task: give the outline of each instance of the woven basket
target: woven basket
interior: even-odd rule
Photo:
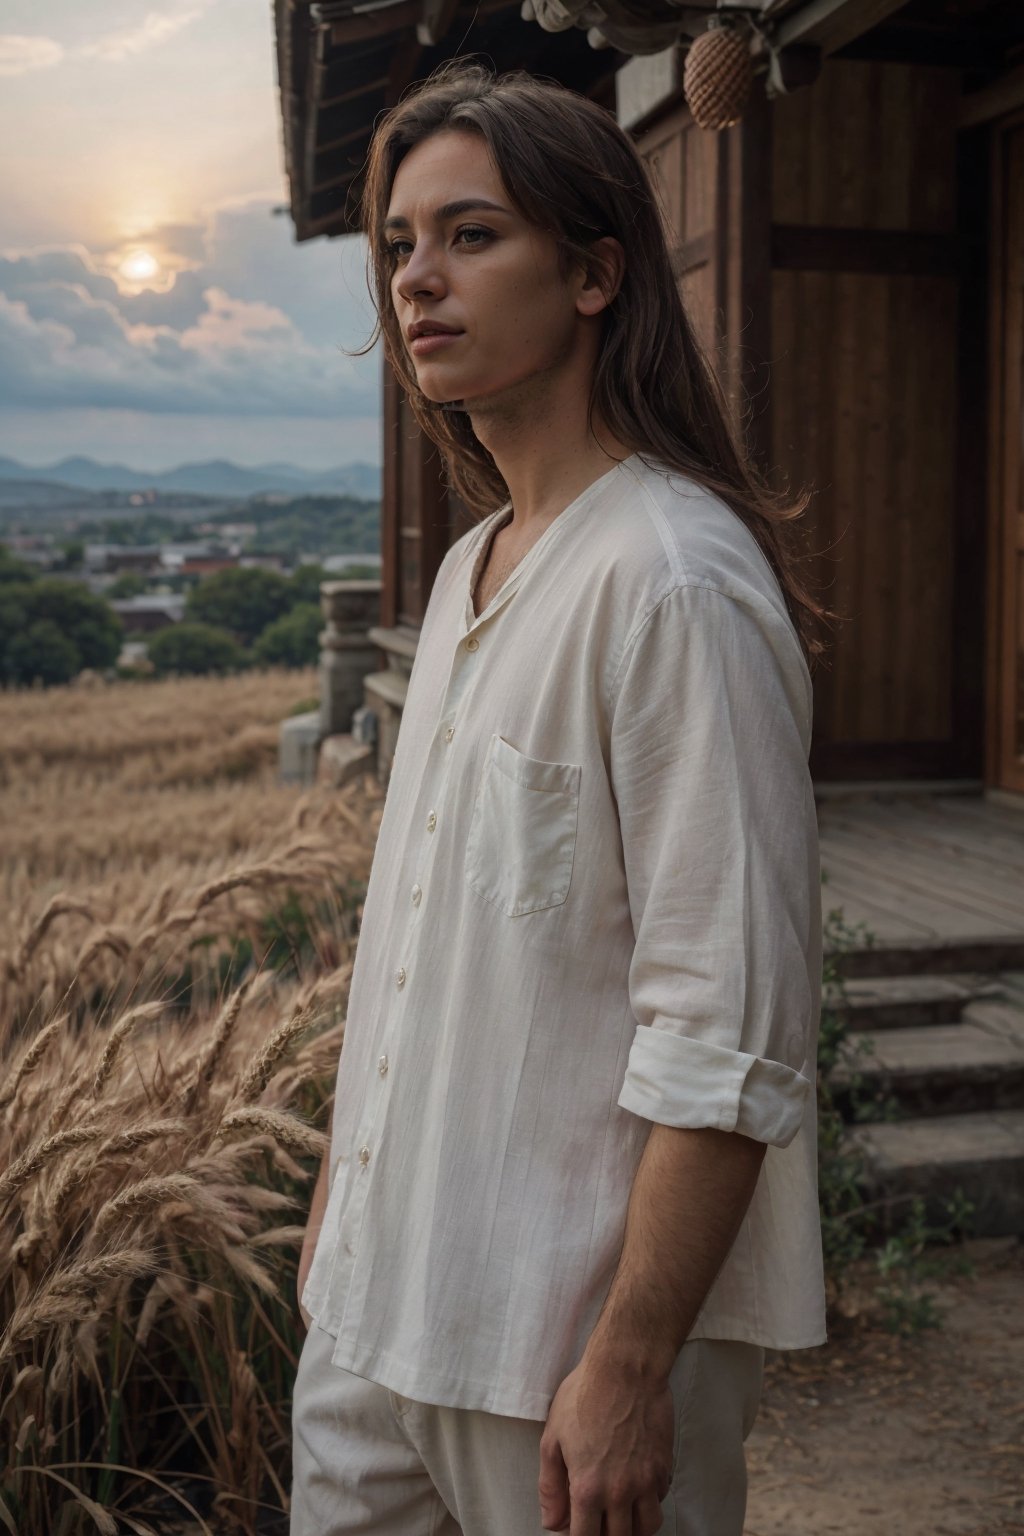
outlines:
[[[712,24],[708,30],[695,39],[687,52],[684,69],[684,93],[694,119],[702,129],[718,130],[733,125],[741,119],[754,79],[754,66],[745,35],[732,25]]]

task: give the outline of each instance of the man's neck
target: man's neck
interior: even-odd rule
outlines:
[[[524,537],[548,524],[589,486],[632,451],[595,419],[593,431],[586,422],[586,393],[578,390],[570,401],[546,398],[538,391],[531,399],[473,402],[467,406],[475,434],[491,454],[509,490],[513,511],[513,529]]]

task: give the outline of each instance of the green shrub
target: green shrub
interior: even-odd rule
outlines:
[[[148,654],[158,676],[175,675],[202,675],[233,671],[245,664],[245,653],[230,634],[209,624],[184,622],[159,631],[148,644]]]
[[[935,1251],[969,1233],[973,1210],[958,1187],[943,1204],[943,1217],[929,1222],[921,1200],[875,1200],[864,1158],[849,1139],[848,1119],[860,1123],[894,1118],[897,1109],[889,1097],[868,1093],[856,1069],[857,1059],[870,1053],[864,1042],[852,1043],[847,1011],[848,997],[837,956],[855,947],[872,947],[876,940],[865,924],[847,925],[841,908],[832,908],[824,916],[823,1000],[817,1062],[818,1142],[818,1186],[823,1252],[830,1309],[837,1310],[846,1289],[852,1264],[874,1255],[874,1296],[885,1327],[906,1335],[937,1324],[938,1318],[927,1284],[942,1268]],[[829,1079],[833,1068],[841,1062],[849,1069],[841,1110]]]
[[[67,683],[81,670],[80,654],[74,642],[50,619],[37,619],[12,638],[7,649],[7,669],[12,679],[22,684],[40,683],[49,686]]]
[[[257,567],[240,567],[220,571],[202,580],[187,596],[186,611],[188,620],[209,625],[228,632],[244,645],[251,645],[267,627],[293,607],[293,596],[289,580],[277,572]]]
[[[123,635],[121,621],[104,599],[93,594],[83,583],[52,578],[0,584],[0,680],[9,684],[28,685],[37,680],[65,683],[84,667],[103,672],[117,662]]]
[[[311,603],[300,603],[289,613],[276,620],[266,628],[257,640],[253,648],[256,659],[265,666],[306,667],[316,664],[319,656],[319,638],[324,622],[319,605]]]

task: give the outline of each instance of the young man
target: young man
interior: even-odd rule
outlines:
[[[535,1536],[543,1529],[579,1536],[741,1536],[746,1492],[743,1444],[757,1409],[764,1349],[812,1346],[824,1340],[813,1086],[822,971],[816,811],[807,766],[811,722],[810,621],[817,614],[781,535],[797,511],[767,494],[732,439],[721,399],[680,307],[651,189],[631,142],[599,107],[556,87],[463,65],[446,69],[388,115],[375,134],[363,203],[385,351],[465,501],[487,515],[444,558],[422,626],[364,909],[333,1115],[331,1148],[314,1195],[299,1282],[309,1328],[296,1385],[292,1536]]]

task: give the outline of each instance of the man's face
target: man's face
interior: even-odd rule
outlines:
[[[480,408],[564,365],[582,342],[582,326],[575,299],[584,276],[561,277],[555,239],[529,222],[513,207],[483,140],[477,134],[445,130],[420,143],[403,159],[394,181],[384,233],[395,256],[390,296],[422,392],[434,402],[461,401],[466,409]],[[410,329],[420,323],[450,328],[447,336],[410,338]]]

